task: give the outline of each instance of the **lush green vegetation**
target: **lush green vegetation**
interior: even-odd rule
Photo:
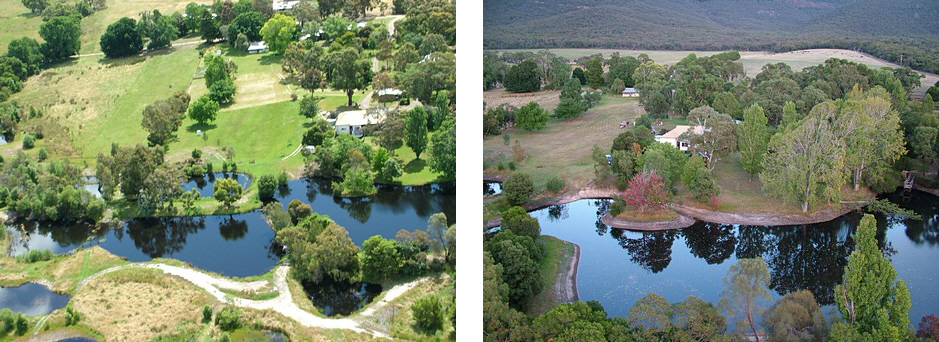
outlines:
[[[923,0],[904,0],[887,3],[873,0],[856,1],[828,0],[807,3],[783,1],[687,0],[652,1],[614,1],[590,2],[575,0],[549,2],[529,1],[486,3],[484,21],[484,47],[489,48],[612,48],[682,50],[722,50],[729,49],[787,51],[811,48],[831,48],[856,49],[904,66],[936,73],[939,69],[937,54],[936,27],[926,24],[939,21],[935,3]]]

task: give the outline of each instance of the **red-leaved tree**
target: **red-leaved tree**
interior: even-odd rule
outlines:
[[[654,171],[638,173],[629,180],[626,191],[622,196],[627,205],[639,208],[641,210],[654,210],[659,209],[665,205],[668,197],[662,177],[656,174]]]
[[[932,315],[924,316],[918,326],[916,337],[920,338],[929,339],[935,341],[939,341],[939,317]]]

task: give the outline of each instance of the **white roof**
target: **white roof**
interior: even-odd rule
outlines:
[[[338,126],[361,126],[380,123],[384,119],[384,115],[380,113],[376,113],[375,115],[370,115],[364,110],[356,110],[352,111],[347,111],[339,113],[335,123]]]
[[[301,2],[298,0],[293,0],[291,1],[276,1],[272,3],[272,8],[276,11],[283,11],[292,9],[295,6]]]
[[[625,88],[623,92],[624,93],[634,93],[638,92],[638,90],[634,88]]]
[[[367,24],[366,22],[362,21],[363,22],[359,22],[355,25],[359,28],[362,28],[366,26]]]
[[[249,50],[260,50],[267,49],[268,47],[266,43],[262,41],[258,41],[260,42],[251,42],[249,48]]]
[[[395,96],[399,96],[403,94],[403,91],[398,89],[390,88],[386,88],[388,89],[382,89],[378,91],[378,95],[380,96],[391,95]]]
[[[704,130],[700,127],[696,126],[681,125],[677,125],[675,128],[658,137],[665,139],[677,139],[681,135],[686,132],[693,129],[694,134],[702,134]]]

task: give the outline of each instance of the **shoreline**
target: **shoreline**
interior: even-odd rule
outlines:
[[[571,259],[571,263],[566,278],[566,285],[568,297],[565,299],[565,303],[570,303],[579,301],[579,298],[576,280],[577,272],[579,266],[580,252],[580,248],[578,244],[572,242],[564,241],[572,244],[574,247],[574,254]]]

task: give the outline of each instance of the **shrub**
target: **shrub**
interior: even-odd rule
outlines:
[[[558,177],[556,176],[548,180],[546,184],[546,186],[547,190],[553,193],[557,193],[564,189],[565,185],[565,182]]]
[[[184,167],[184,171],[187,175],[188,177],[193,178],[200,178],[205,176],[206,172],[206,170],[199,164],[195,164],[190,166]]]
[[[31,135],[25,135],[22,145],[23,149],[31,149],[35,147],[35,137]]]
[[[294,224],[311,215],[312,215],[312,207],[308,204],[306,204],[298,200],[294,200],[289,203],[288,208],[288,212]]]
[[[285,172],[287,171],[283,171],[278,175],[277,182],[278,187],[286,187],[288,184],[288,174]]]
[[[524,173],[514,173],[510,176],[509,176],[503,185],[503,189],[507,200],[513,205],[523,205],[527,203],[532,195],[534,190],[532,181],[529,175]]]
[[[28,323],[26,319],[26,318],[21,315],[18,315],[15,321],[15,334],[18,336],[23,336],[28,330]]]
[[[210,174],[213,173],[213,163],[210,162],[206,162],[205,166],[206,170],[206,173]]]
[[[50,260],[54,257],[54,253],[50,250],[46,249],[40,250],[31,250],[27,253],[16,257],[18,261],[27,263],[31,263]]]
[[[216,314],[216,325],[221,329],[225,331],[232,331],[237,329],[241,327],[241,313],[239,309],[233,306],[227,306]]]
[[[203,317],[203,323],[208,323],[212,321],[212,316],[213,312],[212,308],[207,305],[205,305],[202,311]]]
[[[614,199],[610,207],[609,214],[613,217],[615,217],[621,214],[625,208],[625,202],[621,199],[619,198],[615,198],[617,199]]]
[[[37,160],[38,162],[42,162],[48,159],[48,152],[46,148],[44,147],[42,148],[40,148],[40,149],[37,156]]]
[[[262,200],[269,199],[273,198],[276,190],[278,186],[278,182],[274,175],[264,175],[259,178],[257,183],[259,192],[258,193],[260,199]]]
[[[514,161],[510,161],[508,164],[508,168],[513,171],[516,170],[516,166],[517,167]]]
[[[195,159],[201,159],[202,153],[202,151],[198,149],[194,149],[191,154],[192,158]]]
[[[66,314],[65,318],[66,326],[76,325],[82,318],[81,314],[70,305],[69,304],[66,308]]]
[[[418,300],[411,306],[412,314],[415,320],[415,324],[421,329],[432,332],[442,328],[442,306],[439,300],[434,296],[428,296]]]

